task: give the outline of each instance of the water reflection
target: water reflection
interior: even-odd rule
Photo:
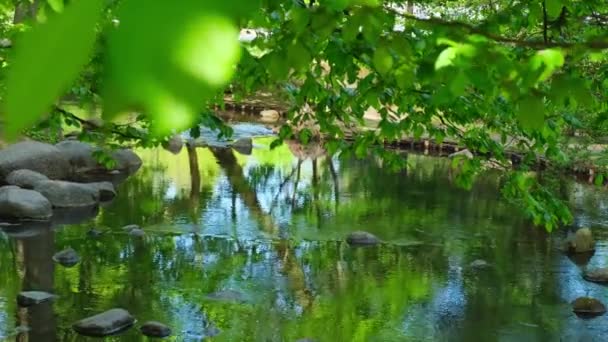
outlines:
[[[555,239],[540,230],[532,229],[516,210],[500,200],[497,177],[490,172],[479,177],[470,193],[456,188],[450,181],[448,161],[409,154],[407,171],[388,173],[377,159],[345,160],[327,157],[319,147],[304,148],[292,142],[270,151],[270,139],[256,139],[252,155],[244,156],[222,147],[200,148],[189,146],[176,156],[162,150],[139,151],[145,163],[139,173],[120,186],[118,198],[101,209],[99,215],[81,224],[34,230],[28,235],[0,236],[0,336],[12,335],[19,324],[31,327],[17,338],[34,341],[87,341],[70,330],[71,322],[114,307],[128,308],[140,322],[155,320],[169,323],[179,340],[195,341],[214,335],[213,341],[293,341],[306,336],[320,341],[553,340],[601,339],[607,323],[604,317],[582,322],[570,312],[568,302],[580,295],[591,295],[606,301],[605,288],[582,281],[579,268],[555,249]],[[579,223],[608,223],[596,203],[607,203],[601,190],[576,186],[572,201],[579,209]],[[20,290],[45,290],[61,296],[55,302],[22,310],[16,307],[14,299]],[[380,247],[353,249],[341,241],[352,230],[369,230],[385,241]],[[71,269],[53,264],[51,254],[69,246],[77,250],[83,260]],[[120,227],[139,223],[147,233],[144,239],[131,238]],[[143,339],[135,328],[108,341],[138,341]],[[604,267],[607,247],[603,243],[590,264]],[[98,239],[85,235],[91,225],[106,231]],[[468,266],[475,259],[487,260],[490,266],[479,270]]]

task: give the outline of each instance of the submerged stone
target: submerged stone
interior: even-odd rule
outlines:
[[[225,301],[241,302],[245,301],[245,297],[241,292],[233,290],[221,290],[209,294],[205,297],[212,300]]]
[[[130,327],[135,323],[134,317],[126,310],[120,308],[116,308],[104,312],[81,320],[73,324],[73,329],[77,332],[83,335],[101,337],[113,334],[125,330]]]
[[[53,260],[66,267],[70,267],[76,265],[80,260],[80,258],[76,251],[70,247],[69,247],[57,253],[53,256]]]
[[[253,142],[251,138],[242,138],[235,141],[235,142],[230,145],[234,150],[241,154],[246,155],[250,155],[252,152],[253,146]]]
[[[480,269],[487,268],[491,266],[488,262],[482,259],[477,259],[470,263],[468,266],[473,269]]]
[[[597,316],[602,315],[607,311],[605,305],[598,300],[594,298],[586,297],[580,297],[575,299],[572,303],[573,312],[582,317],[593,317]]]
[[[145,232],[142,230],[138,228],[134,228],[136,229],[132,229],[127,233],[131,236],[136,237],[141,237],[145,236]]]
[[[136,229],[140,229],[140,226],[136,224],[129,224],[131,225],[127,225],[123,227],[122,226],[122,230],[129,232],[132,230]]]
[[[101,236],[103,233],[102,231],[95,229],[97,228],[92,228],[88,231],[87,232],[87,236],[94,238]]]
[[[42,303],[50,300],[56,297],[55,295],[42,291],[24,291],[19,293],[17,297],[17,302],[19,306],[25,307],[34,305]]]
[[[163,338],[171,335],[171,330],[169,327],[162,323],[154,321],[147,321],[140,327],[140,331],[145,335],[151,337]]]
[[[369,246],[378,244],[380,241],[376,236],[368,232],[362,231],[356,231],[349,234],[346,239],[347,243],[351,245],[364,246]]]
[[[583,273],[583,278],[588,281],[592,282],[601,283],[608,283],[608,267],[603,267],[605,268],[600,268],[589,270],[585,270]]]
[[[589,253],[595,251],[595,242],[591,230],[588,228],[582,228],[577,230],[574,234],[570,234],[566,240],[564,248],[567,252],[572,253]]]

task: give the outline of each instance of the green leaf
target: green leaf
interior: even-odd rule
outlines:
[[[556,69],[561,68],[564,64],[565,60],[564,53],[559,49],[546,49],[544,50],[538,51],[531,61],[532,69],[537,70],[544,66],[544,68],[538,79],[541,82],[546,80],[553,74]]]
[[[47,2],[52,9],[56,12],[61,13],[64,9],[64,1],[62,0],[47,0]]]
[[[395,73],[395,76],[397,84],[401,89],[408,89],[413,87],[413,83],[415,78],[415,74],[413,69],[408,66],[405,65],[398,68]]]
[[[543,127],[544,121],[544,105],[542,99],[531,95],[530,95],[523,98],[519,103],[517,113],[517,118],[520,124],[523,128],[530,129],[539,129]]]
[[[232,17],[236,11],[242,12],[229,6],[236,4],[236,0],[215,2],[192,0],[182,0],[174,6],[168,6],[163,0],[129,0],[121,3],[120,11],[117,15],[121,21],[117,29],[110,32],[106,56],[104,91],[104,116],[110,119],[134,109],[145,112],[151,120],[150,132],[162,136],[174,130],[183,130],[191,127],[201,106],[232,78],[241,54],[241,47],[237,38],[239,32]]]
[[[596,186],[601,186],[603,184],[604,180],[604,175],[602,174],[598,174],[595,178],[594,182]]]
[[[563,5],[562,0],[545,0],[545,5],[548,17],[551,19],[555,19],[556,18],[560,15]]]
[[[312,58],[310,53],[302,43],[297,42],[288,48],[287,54],[287,58],[289,62],[292,67],[298,70],[306,70],[309,68],[310,64]]]
[[[45,23],[36,26],[22,36],[18,43],[13,60],[7,75],[6,92],[4,103],[4,115],[6,126],[6,132],[9,138],[13,138],[23,129],[33,124],[45,114],[54,102],[66,91],[88,61],[93,48],[96,36],[95,25],[101,13],[102,0],[78,1],[66,7],[63,13],[52,17]]]
[[[457,49],[454,47],[449,47],[445,49],[439,54],[439,55],[435,63],[435,70],[438,70],[445,67],[452,65],[457,55]]]
[[[376,69],[381,75],[385,75],[389,73],[393,66],[393,58],[389,50],[386,46],[380,45],[376,50],[373,57],[373,64]]]
[[[463,71],[459,71],[455,77],[453,77],[449,85],[451,93],[455,96],[460,96],[464,94],[468,81],[468,79]]]

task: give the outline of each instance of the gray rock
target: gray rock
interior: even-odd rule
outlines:
[[[80,260],[80,258],[76,251],[70,247],[54,254],[53,259],[56,262],[66,267],[71,267],[77,264]]]
[[[473,269],[481,269],[490,267],[490,264],[486,261],[481,259],[477,259],[470,263],[468,266]]]
[[[296,340],[296,342],[316,342],[316,340],[309,338],[303,338]]]
[[[447,157],[451,159],[452,159],[457,157],[469,159],[473,159],[474,157],[474,155],[467,149],[465,149],[451,154]]]
[[[88,232],[87,230],[87,236],[92,237],[90,238],[95,238],[100,237],[103,233],[103,232],[95,228],[91,228]]]
[[[122,228],[122,229],[128,232],[129,232],[135,229],[140,229],[140,226],[136,224],[129,224],[131,225],[127,225],[123,227]]]
[[[137,154],[132,151],[128,149],[120,149],[122,150],[117,150],[112,153],[112,157],[116,160],[117,164],[116,169],[128,171],[130,173],[137,171],[142,165],[142,161]]]
[[[77,332],[83,335],[101,337],[113,334],[125,330],[130,327],[135,323],[135,319],[127,310],[116,308],[81,320],[73,324],[73,329]]]
[[[71,170],[69,162],[62,152],[56,146],[34,141],[24,141],[10,146],[0,151],[0,178],[5,179],[13,171],[23,169],[35,171],[44,175],[51,179],[64,179],[69,175]]]
[[[588,281],[598,283],[608,283],[608,267],[603,267],[605,268],[600,268],[589,270],[585,270],[583,273],[583,278]]]
[[[246,155],[250,155],[252,152],[253,146],[253,142],[251,138],[242,138],[237,140],[230,145],[234,150],[241,154]]]
[[[95,187],[84,184],[62,181],[54,181],[51,180],[38,182],[33,189],[39,192],[50,201],[53,207],[63,208],[86,207],[95,206],[99,201],[99,190]]]
[[[141,237],[145,236],[145,232],[143,230],[136,228],[129,230],[128,234],[133,237]]]
[[[42,303],[51,300],[57,296],[46,292],[40,291],[24,291],[19,293],[17,297],[17,302],[19,306],[25,307],[34,305]]]
[[[103,165],[97,162],[94,156],[95,152],[100,150],[99,148],[83,142],[71,140],[59,142],[56,146],[65,156],[76,174],[83,173],[105,172],[110,171]],[[142,161],[133,151],[126,149],[113,151],[111,155],[116,162],[116,166],[110,170],[121,170],[136,171],[141,165]]]
[[[597,316],[602,315],[607,311],[605,305],[598,300],[593,298],[587,297],[580,297],[576,299],[571,303],[573,310],[573,312],[582,317],[593,317]]]
[[[86,183],[87,186],[90,186],[98,190],[99,196],[99,200],[102,201],[109,201],[116,197],[117,194],[113,184],[111,182],[103,181],[105,182],[100,182]]]
[[[62,152],[73,168],[74,172],[78,173],[95,171],[103,168],[95,159],[93,156],[94,151],[96,150],[92,145],[74,140],[66,140],[55,145]]]
[[[38,192],[31,190],[23,189],[13,186],[0,187],[0,217],[4,218],[15,219],[47,220],[51,218],[53,213],[50,201]]]
[[[98,216],[99,212],[99,205],[96,203],[95,205],[83,207],[77,207],[53,208],[53,214],[52,221],[53,225],[58,225],[79,224],[83,222],[87,221]]]
[[[587,253],[595,251],[595,242],[590,229],[588,228],[581,228],[576,231],[575,234],[570,234],[566,240],[564,248],[567,252],[574,253]]]
[[[347,243],[351,245],[364,246],[369,246],[378,244],[380,241],[376,236],[370,233],[363,231],[356,231],[349,234],[346,239]]]
[[[171,335],[171,329],[166,325],[159,322],[153,321],[148,321],[143,324],[140,328],[142,334],[150,337],[163,338]]]
[[[182,138],[179,134],[174,134],[168,141],[163,144],[163,147],[170,152],[174,154],[178,154],[182,149],[184,144],[184,142]]]
[[[50,179],[42,174],[35,171],[30,170],[26,169],[21,169],[13,171],[7,176],[6,181],[9,184],[17,186],[28,189],[33,189],[36,184],[41,181],[48,180]]]

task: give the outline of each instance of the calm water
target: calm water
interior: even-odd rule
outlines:
[[[293,341],[306,337],[321,341],[606,341],[608,317],[582,320],[572,314],[568,303],[578,296],[590,295],[608,303],[606,288],[581,280],[579,266],[557,251],[556,238],[528,225],[518,212],[500,199],[496,175],[481,175],[471,192],[460,190],[452,183],[447,160],[408,155],[409,169],[396,174],[384,171],[380,162],[373,159],[354,161],[323,158],[298,160],[286,145],[269,152],[269,139],[258,139],[252,155],[247,156],[225,150],[201,148],[174,155],[162,150],[139,151],[145,164],[137,174],[119,186],[119,197],[82,223],[33,230],[20,235],[0,233],[0,336],[13,341],[88,341],[71,330],[71,324],[79,319],[115,307],[127,308],[140,322],[156,319],[173,327],[173,341],[198,341],[216,333],[212,341]],[[571,184],[566,186],[577,209],[577,225],[591,226],[602,239],[608,239],[604,231],[608,223],[606,190]],[[20,290],[47,290],[60,296],[55,302],[19,309],[14,301]],[[341,240],[352,230],[368,230],[386,242],[373,248],[351,248]],[[83,259],[71,269],[53,263],[52,254],[71,245]],[[147,235],[142,240],[128,236],[120,227],[129,224],[141,224]],[[136,327],[107,341],[145,341]],[[594,266],[608,266],[605,241],[589,263]],[[467,266],[476,259],[486,260],[492,267],[476,270]],[[88,237],[86,233],[91,226],[106,231],[100,238]],[[28,326],[30,331],[18,334],[18,327]]]

